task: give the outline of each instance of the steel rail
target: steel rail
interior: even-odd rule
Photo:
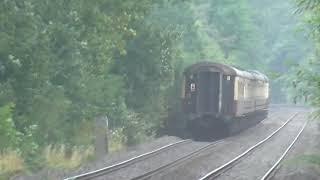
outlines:
[[[161,153],[163,151],[173,147],[180,144],[185,143],[191,142],[190,138],[189,140],[184,140],[164,146],[155,150],[140,155],[121,162],[117,163],[113,165],[96,170],[85,173],[78,175],[66,178],[63,180],[84,180],[93,178],[108,174],[117,170],[128,166],[132,164],[143,160],[144,159],[151,157],[154,155]],[[132,179],[142,179],[145,175],[147,178],[147,174],[152,175],[156,174],[155,173],[166,169],[165,166],[174,166],[174,164],[178,164],[178,162],[176,161],[183,162],[186,160],[192,158],[192,157],[185,156],[177,160],[164,166],[138,177]],[[222,142],[222,140],[218,141],[216,141],[189,154],[189,156],[192,154],[197,155],[197,151],[199,153],[205,150],[210,147]],[[271,116],[266,118],[259,123],[261,123],[276,116],[280,114],[275,112]]]
[[[212,142],[212,143],[200,148],[195,151],[172,162],[168,164],[162,166],[156,169],[150,171],[146,173],[131,179],[132,180],[141,180],[148,179],[155,175],[165,171],[166,170],[172,167],[174,167],[188,160],[193,158],[203,152],[210,149],[214,146],[224,141],[223,139],[218,141]],[[272,114],[271,113],[270,117],[267,117],[258,124],[260,124],[269,119],[271,119],[275,117],[281,113],[277,112],[276,112]]]
[[[267,137],[253,146],[248,149],[233,159],[221,166],[215,169],[208,173],[204,176],[199,179],[200,180],[208,180],[218,176],[219,175],[225,170],[229,168],[236,162],[246,155],[250,152],[257,148],[270,139],[276,134],[290,122],[298,113],[296,113],[288,119],[284,124],[271,134]]]
[[[301,129],[295,138],[285,151],[282,155],[277,161],[265,174],[261,179],[261,180],[265,180],[269,179],[273,176],[275,171],[278,167],[280,163],[288,153],[293,146],[296,142],[302,133],[306,126],[308,122],[309,121],[306,121]]]
[[[92,171],[82,174],[71,177],[66,178],[63,180],[84,180],[89,179],[107,174],[115,171],[121,168],[127,167],[128,166],[132,164],[143,160],[144,159],[151,157],[164,151],[179,145],[193,142],[189,139],[185,140],[183,140],[173,143],[167,145],[154,150],[140,155],[136,156],[124,161],[96,170]]]
[[[203,147],[197,149],[197,150],[190,153],[180,158],[162,166],[156,169],[150,171],[146,173],[136,177],[135,177],[130,180],[141,180],[148,179],[155,175],[160,173],[172,167],[174,167],[188,160],[193,158],[198,155],[199,155],[203,152],[208,150],[221,143],[225,141],[223,139],[221,140],[215,141]]]
[[[216,145],[224,141],[226,139],[224,139],[217,141],[213,142],[190,153],[170,163],[164,165],[139,176],[133,178],[130,180],[142,180],[149,179],[153,176],[154,176],[171,168],[179,165],[190,159],[194,158],[195,156],[199,155],[204,152],[210,149]],[[276,112],[272,114],[268,117],[258,123],[261,124],[265,121],[273,118],[280,114],[279,112]]]

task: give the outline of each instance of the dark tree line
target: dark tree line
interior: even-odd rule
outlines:
[[[156,135],[157,131],[163,127],[170,111],[177,111],[179,107],[181,73],[187,65],[205,59],[260,70],[279,80],[274,83],[280,86],[288,69],[283,61],[301,62],[309,52],[309,44],[302,34],[294,30],[299,21],[291,16],[294,5],[287,1],[275,2],[255,0],[202,0],[198,1],[160,0],[59,0],[55,1],[45,0],[0,0],[0,150],[11,149],[19,149],[31,164],[35,162],[35,158],[42,148],[50,144],[65,144],[69,146],[87,146],[93,144],[94,118],[108,115],[111,134],[120,136],[125,144],[134,144]],[[312,25],[317,26],[319,15],[315,5],[303,5],[303,10],[313,14]],[[276,99],[286,96],[281,91],[281,87],[273,90]],[[318,37],[319,31],[313,31],[314,37]],[[320,105],[319,100],[314,103]]]

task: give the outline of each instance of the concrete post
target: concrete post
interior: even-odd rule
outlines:
[[[101,117],[97,117],[95,121],[95,156],[97,159],[105,156],[108,152],[108,138],[107,134],[108,130],[108,119],[107,117],[99,116]]]

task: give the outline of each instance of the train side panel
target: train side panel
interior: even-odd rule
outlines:
[[[269,98],[269,89],[268,82],[264,82],[260,81],[247,79],[239,77],[235,77],[235,89],[234,87],[235,94],[235,98],[234,105],[236,110],[235,112],[235,116],[237,117],[241,116],[257,111],[262,111],[267,109],[268,108]]]

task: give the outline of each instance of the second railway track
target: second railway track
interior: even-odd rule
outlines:
[[[202,176],[207,172],[210,172],[210,167],[218,167],[230,160],[230,157],[236,157],[248,148],[264,139],[270,134],[279,129],[279,126],[287,126],[283,124],[288,122],[295,116],[292,116],[293,112],[291,111],[282,111],[282,113],[260,124],[238,135],[228,138],[224,139],[222,143],[214,148],[207,151],[203,152],[194,158],[188,158],[191,159],[183,163],[177,163],[177,165],[184,164],[179,166],[170,166],[173,168],[166,168],[166,170],[160,170],[164,172],[153,173],[153,176],[149,175],[143,175],[138,178],[144,177],[141,179],[152,179],[157,180],[168,179],[198,179]]]
[[[152,177],[156,175],[166,171],[166,170],[170,170],[170,168],[180,165],[184,163],[188,160],[190,160],[206,153],[209,153],[212,148],[219,144],[223,142],[225,140],[219,140],[202,147],[188,154],[187,155],[175,160],[168,164],[166,164],[155,169],[151,171],[145,173],[141,175],[134,178],[131,178],[131,180],[141,180],[152,179]],[[271,116],[273,117],[279,114],[276,113]],[[270,119],[270,117],[262,121],[261,123],[267,120],[268,119]],[[181,179],[183,179],[182,177]]]
[[[91,179],[99,177],[104,177],[100,179],[118,179],[113,177],[109,178],[108,174],[117,171],[136,163],[152,157],[157,155],[172,148],[172,149],[181,145],[186,145],[191,144],[192,140],[184,140],[174,143],[170,144],[147,153],[140,155],[119,163],[100,169],[86,173],[71,177],[64,179],[67,180],[76,180]],[[182,164],[186,161],[198,156],[199,155],[207,153],[216,145],[224,141],[222,140],[203,145],[190,153],[175,159],[168,163],[162,165],[140,174],[141,175],[131,177],[131,178],[127,177],[126,179],[138,180],[139,179],[149,179],[154,176],[171,168],[172,167]],[[274,116],[279,113],[275,113]],[[121,179],[123,178],[118,178]]]
[[[273,177],[274,173],[277,169],[279,166],[281,162],[288,153],[293,146],[297,141],[299,137],[300,137],[306,126],[308,122],[309,121],[306,121],[302,128],[301,128],[299,132],[291,143],[283,153],[281,156],[274,164],[264,175],[261,179],[262,180],[267,180]]]
[[[288,145],[286,149],[279,159],[274,163],[272,167],[265,170],[266,172],[259,177],[260,168],[259,171],[255,170],[261,163],[257,163],[256,167],[254,162],[253,164],[252,161],[261,162],[265,161],[261,157],[267,155],[266,152],[264,154],[260,152],[260,156],[256,154],[257,153],[252,151],[254,151],[263,145],[273,137],[296,117],[297,113],[284,124],[273,133],[266,138],[256,144],[226,163],[216,168],[199,179],[200,180],[223,179],[257,179],[266,180],[272,177],[274,171],[283,159],[285,155],[289,152],[290,149],[297,140],[301,134],[305,127],[307,122],[304,123],[304,124],[295,137],[292,142]],[[246,162],[247,156],[252,156],[251,162]],[[271,155],[268,161],[272,161],[274,155],[269,151]],[[253,176],[247,175],[254,172]],[[256,155],[250,155],[254,153]],[[221,175],[224,178],[220,178]],[[233,167],[237,167],[236,169]],[[251,168],[251,173],[250,171]]]

